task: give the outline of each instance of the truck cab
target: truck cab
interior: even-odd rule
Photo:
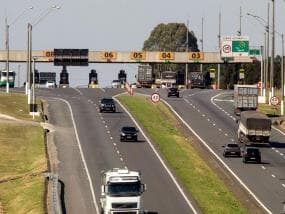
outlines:
[[[142,203],[142,194],[145,190],[145,184],[141,184],[141,177],[140,172],[136,171],[132,171],[125,169],[115,168],[103,173],[102,177],[101,196],[100,200],[101,214],[138,214],[143,212]]]

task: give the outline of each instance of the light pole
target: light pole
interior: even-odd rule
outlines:
[[[271,91],[269,96],[269,100],[273,95],[274,97],[274,65],[275,49],[275,2],[276,1],[272,0],[272,31],[272,51],[271,55],[270,72],[270,81]]]
[[[186,29],[186,51],[188,54],[188,49],[189,37],[188,33],[189,25],[189,20],[187,20]],[[187,90],[188,86],[188,64],[186,61],[185,70],[185,87]],[[188,57],[187,60],[188,62]]]
[[[11,25],[15,24],[18,19],[22,16],[23,16],[26,11],[35,7],[31,6],[27,8],[26,8],[12,21],[10,25],[8,23],[7,16],[5,19],[5,32],[6,30],[5,37],[6,57],[6,73],[7,71],[6,78],[7,76],[6,85],[6,92],[9,93],[9,79],[10,61],[10,55],[9,38],[9,30]]]
[[[283,117],[284,113],[284,87],[285,89],[284,84],[284,36],[283,32],[281,36],[282,38],[282,49],[281,64],[281,114]]]
[[[36,58],[33,58],[32,53],[32,29],[34,25],[34,27],[38,24],[54,10],[52,9],[60,9],[60,7],[56,5],[52,5],[52,6],[48,8],[42,13],[40,15],[36,20],[30,23],[28,23],[28,36],[27,55],[27,81],[26,81],[28,97],[28,103],[30,106],[30,112],[33,112],[33,116],[34,114],[35,109],[34,90],[34,70],[33,73],[33,77],[31,77],[32,63],[32,59],[34,65]],[[31,100],[31,89],[32,91],[33,100]],[[33,81],[33,85],[31,85],[31,81]],[[33,86],[32,88],[30,87]]]

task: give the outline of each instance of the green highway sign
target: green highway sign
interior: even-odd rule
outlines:
[[[261,53],[260,49],[250,49],[249,51],[249,55],[261,55]]]
[[[241,40],[242,41],[234,40],[232,42],[232,52],[239,52],[237,53],[244,52],[242,53],[246,52],[249,52],[249,41]]]

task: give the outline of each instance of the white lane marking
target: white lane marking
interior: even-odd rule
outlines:
[[[108,128],[107,124],[106,126],[105,124],[105,128]]]
[[[118,153],[116,154],[120,154],[120,151],[119,150],[115,151]]]
[[[210,121],[209,117],[207,120],[208,121]]]
[[[123,158],[120,158],[121,161],[124,162]]]
[[[270,214],[272,213],[259,199],[249,188],[231,169],[216,153],[212,150],[209,146],[186,122],[172,107],[172,106],[162,99],[162,100],[172,111],[194,135],[198,138],[209,151],[220,161],[223,165],[235,178],[248,192],[262,207],[266,212]]]
[[[113,143],[114,146],[116,146],[116,143]]]
[[[150,140],[146,135],[140,126],[136,121],[129,111],[122,105],[116,97],[120,95],[121,94],[118,94],[113,97],[116,101],[123,109],[129,116],[138,128],[140,131],[140,132],[146,140],[149,145],[155,154],[166,171],[176,186],[179,191],[190,208],[193,212],[194,214],[198,214],[197,210],[194,207],[189,200],[181,187],[170,170],[168,168],[165,163],[156,150]]]
[[[199,111],[201,110],[197,109],[198,112],[201,112]]]
[[[285,184],[283,184],[282,185],[285,189]]]
[[[272,147],[272,150],[276,150],[276,148]]]
[[[93,185],[89,171],[84,155],[79,138],[76,125],[73,114],[72,108],[68,101],[61,98],[54,98],[60,100],[64,102],[68,105],[70,111],[71,117],[73,124],[75,132],[77,142],[79,149],[82,162],[83,162],[84,168],[86,172],[88,180],[91,193],[93,202],[94,205],[97,213],[99,213],[99,208],[97,202]]]
[[[222,129],[221,128],[218,129],[221,133]]]
[[[108,129],[107,133],[110,134],[110,131]]]
[[[228,136],[228,134],[226,133],[223,135]]]
[[[280,153],[279,150],[275,150],[276,153]]]
[[[205,114],[202,114],[203,117],[205,117]]]
[[[102,122],[103,123],[105,124],[106,123],[103,119]]]
[[[213,122],[213,126],[216,126],[215,122],[214,124]]]
[[[265,170],[267,168],[265,166],[261,166],[261,168]]]
[[[106,92],[105,89],[101,88],[98,88],[101,90],[105,93]]]
[[[101,115],[100,119],[103,120],[103,117]]]
[[[232,139],[230,140],[233,142],[236,140]]]
[[[114,137],[110,137],[111,141],[113,138]]]
[[[274,178],[275,178],[277,177],[273,174],[270,175]]]
[[[79,89],[75,88],[72,89],[76,90],[80,95],[84,95],[83,94]]]
[[[284,156],[284,154],[282,153],[279,154],[282,156]]]

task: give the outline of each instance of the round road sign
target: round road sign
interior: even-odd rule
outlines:
[[[226,44],[226,45],[223,46],[223,52],[226,53],[230,53],[231,51],[231,46]]]
[[[157,93],[153,93],[151,96],[151,98],[152,102],[156,103],[160,101],[160,95]]]
[[[275,96],[274,96],[270,98],[270,103],[275,106],[279,104],[279,98]]]

